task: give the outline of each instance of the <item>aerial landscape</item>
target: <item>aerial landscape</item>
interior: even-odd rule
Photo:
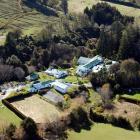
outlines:
[[[140,0],[0,0],[0,140],[92,140],[140,140]]]

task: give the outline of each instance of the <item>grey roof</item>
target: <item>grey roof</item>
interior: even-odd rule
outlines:
[[[47,98],[47,99],[56,104],[60,102],[63,102],[64,100],[63,96],[61,95],[59,95],[50,91],[49,91],[44,95],[42,96],[46,98]]]
[[[80,65],[84,65],[88,63],[91,59],[92,58],[83,57],[81,56],[78,60],[78,64]]]

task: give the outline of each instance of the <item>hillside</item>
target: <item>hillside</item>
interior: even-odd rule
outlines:
[[[87,8],[87,6],[90,7],[94,4],[98,4],[97,3],[102,1],[98,0],[69,0],[69,11],[73,13],[74,12],[78,13],[82,13],[86,6]],[[122,14],[130,16],[134,16],[136,18],[136,22],[137,20],[139,24],[140,22],[140,9],[135,8],[122,5],[112,3],[108,2],[109,4],[116,7]]]
[[[32,4],[31,2],[25,1],[22,3],[18,2],[18,0],[1,0],[0,3],[0,28],[1,30],[0,35],[3,35],[9,31],[9,30],[17,28],[22,30],[24,34],[33,34],[38,32],[42,27],[50,22],[54,22],[53,23],[58,21],[58,19],[57,17],[53,15],[54,10],[48,7],[39,7],[39,5]],[[52,17],[51,15],[52,13]]]

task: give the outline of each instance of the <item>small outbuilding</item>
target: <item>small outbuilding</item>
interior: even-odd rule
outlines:
[[[26,80],[30,81],[34,81],[39,79],[39,75],[37,73],[34,73],[30,74],[30,75],[26,77]]]
[[[51,91],[48,91],[47,93],[43,95],[43,97],[52,102],[55,104],[59,103],[60,102],[64,102],[64,100],[63,96],[59,94],[59,95]]]

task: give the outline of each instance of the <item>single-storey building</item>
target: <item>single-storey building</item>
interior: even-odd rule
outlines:
[[[70,85],[63,83],[62,83],[58,81],[57,81],[53,83],[54,89],[63,94],[65,94],[68,90],[70,86]]]
[[[82,56],[78,59],[78,63],[77,61],[78,65],[84,65],[88,63],[91,59],[92,58],[82,57]]]
[[[94,57],[87,63],[78,67],[76,72],[77,74],[77,75],[81,76],[85,76],[90,72],[92,71],[92,68],[100,64],[103,64],[103,58],[100,56],[98,55]]]
[[[54,103],[55,104],[59,103],[60,102],[64,102],[64,99],[62,95],[58,95],[58,94],[51,92],[53,91],[48,91],[47,93],[42,96],[44,97],[48,100]]]
[[[64,77],[68,76],[68,72],[66,71],[59,70],[57,69],[49,68],[44,72],[51,76],[55,76],[54,77],[59,79],[61,78],[65,78]]]
[[[30,74],[30,75],[26,77],[26,80],[30,81],[34,81],[39,79],[39,75],[37,73],[34,73]]]
[[[41,82],[37,82],[39,83],[32,84],[30,91],[39,91],[44,89],[49,88],[51,87],[51,83],[54,81],[48,80],[50,81]]]

